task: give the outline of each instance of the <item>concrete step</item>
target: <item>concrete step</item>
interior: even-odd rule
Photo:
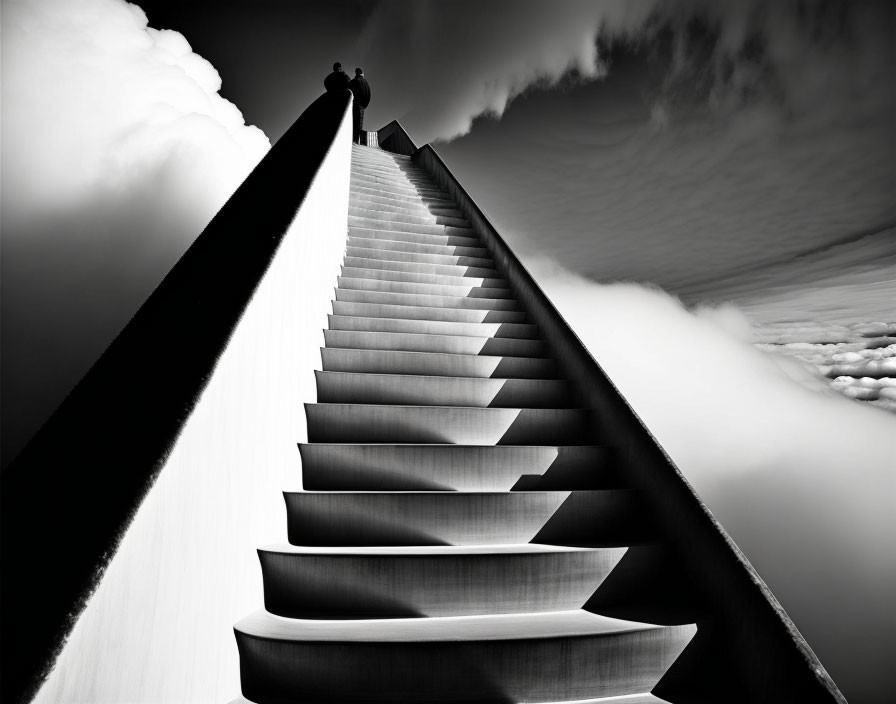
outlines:
[[[492,289],[505,289],[509,288],[506,280],[502,278],[496,278],[453,276],[378,269],[370,269],[342,266],[341,271],[342,275],[346,277],[384,281],[390,281],[434,284],[432,285],[468,286]],[[502,297],[503,293],[499,296],[496,291],[496,297]]]
[[[325,346],[332,348],[355,349],[390,350],[413,352],[430,352],[472,355],[518,357],[545,357],[548,353],[546,344],[540,340],[480,337],[426,333],[405,333],[371,332],[338,329],[324,330]]]
[[[417,180],[431,180],[429,173],[420,167],[405,163],[401,164],[395,163],[379,162],[367,160],[365,161],[358,160],[353,162],[351,170],[352,174],[362,173],[376,175],[382,175],[394,177],[404,177]]]
[[[481,310],[382,304],[374,303],[362,303],[333,300],[332,305],[334,314],[342,316],[374,317],[445,322],[478,323],[526,323],[526,314],[518,311]]]
[[[395,292],[347,289],[336,287],[335,292],[335,300],[349,302],[428,307],[433,308],[442,308],[495,311],[515,311],[520,309],[516,300],[512,298],[495,298],[433,295],[418,293],[401,293]]]
[[[395,164],[392,165],[383,163],[378,164],[372,163],[357,162],[352,164],[351,171],[352,175],[364,175],[381,176],[389,178],[406,179],[410,181],[427,183],[428,184],[432,182],[432,178],[428,172],[419,167],[411,167]]]
[[[590,413],[583,409],[480,408],[471,407],[409,406],[362,404],[309,404],[305,404],[309,442],[398,443],[423,443],[491,445],[586,444],[590,436]]]
[[[402,171],[397,173],[389,170],[368,170],[352,169],[351,174],[351,182],[358,183],[387,184],[391,186],[414,189],[420,188],[428,190],[441,190],[429,177],[418,175],[412,175]]]
[[[500,273],[491,265],[487,267],[481,266],[469,266],[453,264],[425,264],[410,262],[400,262],[362,256],[345,256],[343,266],[371,269],[377,269],[418,274],[480,277],[495,278],[501,278]]]
[[[448,202],[443,205],[427,204],[416,202],[398,201],[392,202],[388,200],[375,197],[356,196],[350,200],[350,214],[353,208],[360,210],[367,210],[379,213],[391,213],[428,218],[443,217],[451,217],[461,219],[467,219],[462,210]]]
[[[316,702],[481,702],[553,702],[650,692],[697,631],[695,625],[657,626],[607,618],[581,610],[545,613],[458,617],[326,621],[282,618],[262,610],[236,623],[243,696],[258,704],[281,704],[287,701]],[[631,704],[623,700],[611,704]]]
[[[303,443],[299,445],[302,463],[302,481],[305,489],[339,491],[509,491],[522,484],[541,490],[560,490],[614,488],[620,486],[614,450],[607,446],[489,446],[426,444],[371,444]]]
[[[323,371],[346,372],[391,375],[425,375],[443,377],[473,377],[483,379],[557,379],[558,368],[554,360],[545,358],[490,356],[368,349],[344,349],[323,347],[321,351]]]
[[[470,228],[470,222],[462,215],[454,216],[429,213],[421,214],[410,208],[406,208],[401,212],[397,210],[386,210],[384,206],[373,205],[362,207],[356,204],[350,204],[349,211],[349,224],[357,219],[364,220],[371,220],[378,223],[387,222],[400,222],[410,224],[439,225],[448,225],[466,228]]]
[[[430,245],[455,246],[484,248],[483,243],[475,236],[436,234],[413,232],[406,232],[395,230],[382,230],[350,226],[349,235],[375,240],[381,240],[393,242],[403,242]]]
[[[415,208],[457,209],[457,203],[449,197],[447,193],[440,197],[428,196],[414,196],[385,194],[377,189],[359,187],[350,187],[350,204],[356,203],[360,204],[369,203]]]
[[[383,184],[374,184],[351,182],[349,191],[350,195],[350,203],[352,198],[360,196],[370,196],[387,199],[391,202],[399,202],[408,205],[421,204],[425,205],[433,203],[450,207],[457,208],[457,203],[451,199],[449,193],[438,191],[420,191],[409,189],[402,190],[389,187]]]
[[[579,491],[437,492],[285,492],[289,543],[293,545],[320,546],[500,545],[530,543],[600,547],[616,547],[645,542],[655,538],[655,532],[647,520],[642,497],[638,491],[622,489]]]
[[[537,326],[525,323],[510,323],[490,322],[484,323],[440,321],[420,319],[411,319],[341,315],[328,315],[328,325],[330,330],[391,333],[403,333],[431,335],[467,336],[480,338],[515,339],[523,339],[527,340],[538,339],[539,333]]]
[[[493,270],[494,264],[493,260],[489,258],[434,254],[420,254],[355,246],[349,244],[346,248],[346,256],[361,259],[372,259],[409,264],[424,264],[446,266],[456,266],[489,269]]]
[[[272,614],[292,618],[315,619],[374,619],[563,611],[582,608],[627,551],[626,547],[582,548],[533,544],[494,546],[365,547],[299,547],[279,543],[258,550],[263,575],[265,608]]]
[[[395,220],[388,220],[381,218],[350,216],[348,220],[349,232],[356,228],[371,230],[382,232],[405,232],[414,234],[457,235],[468,237],[476,237],[468,222],[458,226],[446,224],[422,223],[411,223]]]
[[[479,246],[469,246],[411,242],[403,240],[391,240],[382,236],[383,231],[375,231],[380,236],[374,237],[365,237],[364,232],[350,229],[346,245],[376,249],[382,251],[394,251],[410,253],[435,254],[454,256],[467,256],[491,259],[491,254],[486,248]]]
[[[497,299],[510,299],[513,295],[509,288],[482,287],[473,285],[448,285],[425,282],[421,283],[385,280],[373,278],[362,278],[343,276],[338,276],[337,283],[339,288],[345,290],[371,291],[404,294],[421,295],[431,295],[445,297],[459,297]]]
[[[387,151],[378,147],[369,147],[365,145],[352,144],[352,164],[365,162],[376,163],[387,163],[397,165],[405,165],[410,168],[415,167],[409,156],[395,153]]]
[[[350,182],[350,190],[367,189],[373,192],[406,198],[425,197],[440,199],[450,198],[449,194],[433,186],[415,186],[409,183],[402,183],[394,180],[382,178],[352,175]]]
[[[321,403],[382,404],[442,406],[466,406],[496,408],[564,408],[575,404],[569,384],[562,380],[517,378],[509,379],[475,378],[454,376],[439,376],[315,371],[317,388],[317,401]]]

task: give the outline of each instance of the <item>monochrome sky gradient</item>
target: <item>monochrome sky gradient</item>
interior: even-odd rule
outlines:
[[[604,2],[293,2],[289,0],[147,0],[138,7],[119,0],[2,0],[2,327],[3,463],[9,460],[106,346],[261,156],[318,94],[333,61],[364,68],[374,92],[365,120],[371,130],[397,117],[419,144],[435,140],[437,149],[526,262],[531,263],[574,327],[610,371],[796,619],[852,701],[873,701],[894,684],[876,655],[892,645],[896,624],[878,615],[896,576],[882,567],[892,526],[879,501],[892,493],[893,417],[828,394],[826,387],[793,360],[770,361],[749,345],[770,329],[778,335],[842,336],[845,325],[896,320],[896,6],[890,2],[731,0],[608,0]],[[825,611],[850,599],[853,623],[829,618]],[[758,518],[734,498],[745,493],[769,509]],[[828,601],[813,592],[813,574],[830,584]],[[733,301],[689,314],[673,297],[692,305]],[[785,531],[789,510],[794,534],[777,542],[768,527]],[[598,286],[615,280],[662,287],[668,294],[631,285]],[[776,502],[784,495],[801,500],[799,512]],[[831,515],[837,536],[820,519]]]

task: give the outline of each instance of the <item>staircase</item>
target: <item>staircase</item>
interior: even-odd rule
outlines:
[[[347,247],[317,376],[318,403],[306,405],[309,443],[300,445],[305,491],[285,494],[289,543],[259,549],[266,607],[236,625],[244,697],[258,704],[288,702],[661,702],[650,693],[695,634],[696,626],[661,612],[657,625],[602,615],[595,595],[625,557],[662,543],[638,495],[615,470],[613,448],[592,443],[589,416],[486,249],[459,209],[409,157],[354,145]],[[662,586],[641,584],[633,599]]]

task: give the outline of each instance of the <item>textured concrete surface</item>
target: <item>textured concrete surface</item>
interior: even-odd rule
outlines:
[[[324,330],[324,337],[327,347],[346,349],[372,349],[423,352],[437,352],[453,354],[509,356],[513,357],[545,357],[548,351],[541,340],[533,340],[465,335],[452,335],[433,333],[399,333],[353,330],[330,329]]]
[[[626,552],[627,547],[581,548],[527,544],[498,546],[378,547],[298,547],[287,545],[268,546],[259,550],[265,588],[265,607],[268,612],[282,616],[311,619],[355,619],[549,612],[582,608]]]
[[[553,360],[541,358],[474,355],[470,354],[384,350],[321,348],[321,354],[324,371],[365,372],[375,374],[412,374],[432,376],[447,376],[515,379],[549,379],[557,377],[558,370]]]
[[[656,535],[645,510],[640,492],[624,489],[600,490],[483,492],[439,491],[356,492],[352,491],[285,492],[289,541],[293,545],[339,545],[498,545],[534,542],[562,545],[618,546],[652,540]]]
[[[509,378],[501,379],[437,376],[316,371],[318,400],[323,403],[359,403],[409,405],[551,408],[563,407],[572,394],[568,383],[562,380]]]
[[[604,446],[531,446],[408,444],[346,444],[304,443],[300,445],[304,488],[310,490],[382,490],[509,491],[519,486],[556,490],[617,487],[620,481],[614,470],[615,458],[612,448]]]
[[[654,701],[648,694],[696,633],[687,613],[658,625],[597,615],[585,609],[592,604],[616,604],[627,580],[613,577],[625,561],[624,576],[638,573],[627,555],[643,546],[666,550],[640,493],[627,488],[613,448],[594,444],[593,419],[504,276],[457,206],[408,160],[357,146],[354,150],[346,251],[316,375],[318,402],[305,404],[309,443],[300,443],[304,491],[285,491],[288,542],[259,549],[266,608],[236,625],[244,696],[268,704],[291,701],[554,702],[636,696],[632,701]],[[650,584],[669,582],[660,574]]]
[[[292,697],[301,701],[412,702],[558,701],[649,692],[695,632],[694,626],[659,627],[604,618],[580,610],[543,614],[447,618],[392,619],[357,622],[284,619],[260,611],[235,626],[241,655],[241,672],[244,696],[260,701],[282,701]]]

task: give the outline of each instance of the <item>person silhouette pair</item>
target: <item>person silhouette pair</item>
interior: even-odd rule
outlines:
[[[353,104],[353,142],[362,143],[364,109],[370,104],[371,92],[362,68],[356,68],[354,78],[349,80],[348,75],[343,71],[341,63],[337,62],[333,66],[333,71],[324,80],[325,89],[329,92],[339,91],[347,88],[352,91],[354,97]]]

